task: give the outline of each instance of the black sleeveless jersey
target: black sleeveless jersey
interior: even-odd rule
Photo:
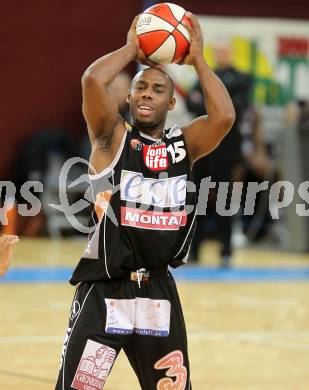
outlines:
[[[134,128],[128,127],[114,160],[109,167],[96,175],[89,175],[94,205],[92,214],[93,232],[89,236],[88,245],[71,278],[72,285],[84,281],[90,281],[121,277],[129,272],[143,268],[151,270],[169,266],[176,267],[186,262],[195,227],[196,197],[189,158],[181,129],[175,126],[166,131],[162,139],[154,139]]]

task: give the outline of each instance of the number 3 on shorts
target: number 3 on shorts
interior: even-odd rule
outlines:
[[[157,384],[157,390],[163,390],[167,389],[172,390],[185,390],[187,379],[187,370],[183,363],[183,356],[182,351],[176,350],[163,357],[155,363],[154,368],[157,369],[167,369],[166,373],[166,377],[159,380]]]

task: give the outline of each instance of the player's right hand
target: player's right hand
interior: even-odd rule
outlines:
[[[145,55],[140,46],[138,37],[136,33],[136,28],[138,20],[140,16],[141,15],[137,15],[134,19],[130,28],[127,35],[127,44],[131,44],[135,46],[136,48],[136,56],[135,60],[139,62],[144,65],[149,65],[147,66],[153,67],[157,65],[157,64],[149,60]]]

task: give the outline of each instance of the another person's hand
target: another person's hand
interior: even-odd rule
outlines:
[[[194,65],[197,58],[202,57],[203,59],[203,47],[204,47],[202,30],[199,22],[196,16],[189,12],[185,12],[187,17],[191,23],[183,22],[184,26],[188,29],[191,37],[191,41],[188,55],[179,63],[181,64]]]
[[[137,15],[134,19],[130,28],[127,35],[127,44],[131,44],[135,46],[136,48],[136,61],[140,62],[141,64],[150,66],[151,67],[156,66],[157,64],[148,59],[140,47],[139,41],[138,37],[136,33],[136,28],[138,20],[140,16],[141,15]]]
[[[8,235],[4,234],[4,235],[0,237],[0,276],[2,276],[6,273],[9,266],[12,255],[12,248],[18,241],[19,243],[19,239],[17,236],[13,235]]]

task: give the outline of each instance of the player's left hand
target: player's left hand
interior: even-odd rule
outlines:
[[[0,237],[0,276],[4,275],[6,272],[9,266],[10,261],[12,256],[12,248],[18,241],[19,243],[19,239],[17,236],[13,235],[8,235],[4,234],[4,235]]]
[[[202,57],[203,59],[203,48],[204,46],[202,30],[199,22],[196,16],[189,12],[185,12],[187,17],[191,23],[191,24],[183,22],[184,26],[188,29],[191,37],[191,41],[189,51],[189,53],[179,64],[195,65],[194,64],[197,58]]]

